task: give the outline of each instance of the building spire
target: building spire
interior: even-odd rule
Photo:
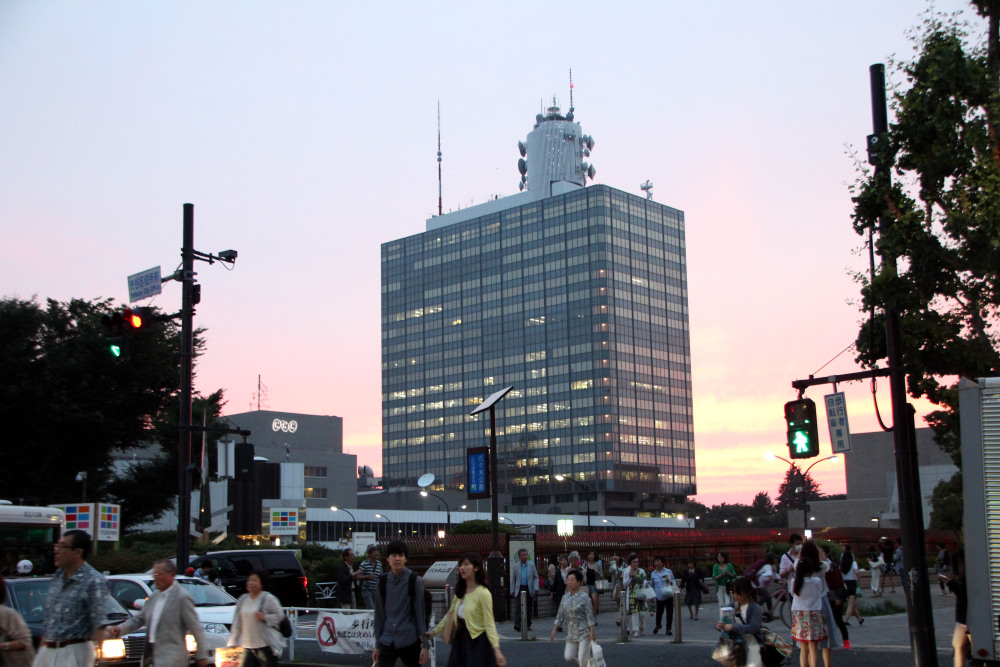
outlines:
[[[437,131],[438,148],[437,155],[438,169],[439,191],[438,203],[439,211],[439,216],[443,214],[442,193],[442,168],[441,133],[440,110],[440,100],[437,101]]]

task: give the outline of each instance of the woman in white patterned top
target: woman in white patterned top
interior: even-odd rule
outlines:
[[[587,664],[591,651],[591,645],[596,637],[595,621],[591,601],[586,589],[582,589],[583,575],[579,570],[574,569],[567,573],[566,580],[567,590],[561,601],[549,641],[554,641],[557,630],[562,627],[566,632],[566,646],[564,656],[570,667],[581,667]]]

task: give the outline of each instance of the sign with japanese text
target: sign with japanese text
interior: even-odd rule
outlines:
[[[474,447],[467,450],[467,497],[472,500],[490,498],[488,447]]]
[[[148,298],[162,293],[161,267],[159,266],[128,276],[129,303],[133,303],[142,299]]]
[[[373,652],[375,647],[374,628],[374,610],[349,610],[342,610],[319,611],[316,622],[316,638],[322,651],[343,654],[363,654]]]
[[[831,441],[831,447],[834,454],[851,452],[849,423],[844,392],[839,392],[823,396],[826,406],[828,423]]]

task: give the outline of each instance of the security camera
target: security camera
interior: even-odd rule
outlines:
[[[219,258],[224,261],[230,262],[234,262],[238,255],[237,251],[231,249],[229,250],[225,250],[218,253]]]

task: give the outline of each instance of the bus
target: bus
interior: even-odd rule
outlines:
[[[7,501],[0,501],[0,572],[6,577],[32,575],[51,575],[55,570],[53,545],[61,538],[65,525],[65,514],[62,510],[50,507],[14,505]]]

